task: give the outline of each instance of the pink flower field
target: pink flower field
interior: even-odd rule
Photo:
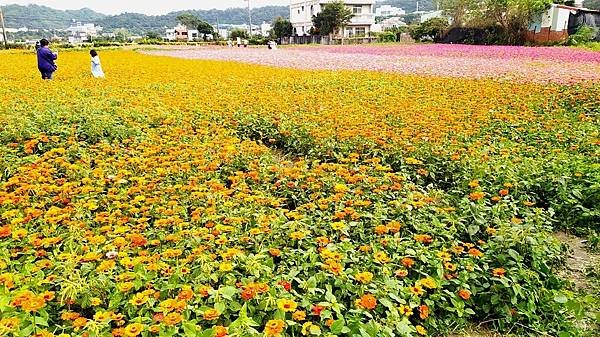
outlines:
[[[432,45],[396,45],[392,46],[372,45],[346,46],[305,46],[285,47],[275,51],[260,47],[254,48],[226,48],[204,47],[147,51],[147,53],[194,59],[219,60],[301,69],[334,70],[368,70],[427,76],[470,78],[479,79],[486,78],[524,82],[555,83],[565,84],[600,80],[600,53],[596,52],[564,47],[471,46],[467,45]]]

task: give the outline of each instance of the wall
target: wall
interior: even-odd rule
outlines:
[[[527,33],[526,34],[526,41],[536,43],[560,42],[566,40],[568,37],[569,18],[571,13],[572,8],[559,5],[552,5],[548,11],[543,13],[531,24]]]
[[[565,41],[569,37],[568,33],[566,29],[559,31],[551,30],[549,26],[544,28],[541,28],[538,32],[529,30],[526,34],[526,41],[531,42],[538,44],[544,43]]]

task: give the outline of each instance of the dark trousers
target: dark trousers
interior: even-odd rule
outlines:
[[[54,71],[45,71],[40,69],[39,72],[40,70],[41,75],[43,80],[51,80],[53,79],[53,75]]]

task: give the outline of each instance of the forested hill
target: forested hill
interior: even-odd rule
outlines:
[[[59,10],[37,5],[22,6],[18,5],[8,5],[3,7],[7,26],[13,28],[25,27],[43,29],[66,29],[74,20],[89,23],[94,23],[103,27],[108,31],[118,28],[126,28],[133,32],[144,32],[161,30],[166,26],[174,26],[178,15],[185,12],[191,13],[210,23],[216,24],[217,20],[222,24],[247,24],[248,13],[246,8],[232,8],[224,10],[213,9],[209,10],[189,10],[173,12],[164,15],[152,16],[135,13],[125,13],[117,15],[105,15],[86,8],[78,10]],[[289,17],[289,8],[285,6],[268,6],[252,9],[252,18],[254,23],[271,22],[278,16]]]

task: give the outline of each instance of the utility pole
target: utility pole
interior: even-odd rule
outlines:
[[[4,44],[5,49],[8,49],[8,43],[7,39],[5,23],[2,8],[1,4],[0,6],[0,19],[2,31],[3,36]]]
[[[251,38],[252,36],[252,27],[251,10],[251,5],[250,0],[244,0],[248,2],[248,10],[249,34]]]

